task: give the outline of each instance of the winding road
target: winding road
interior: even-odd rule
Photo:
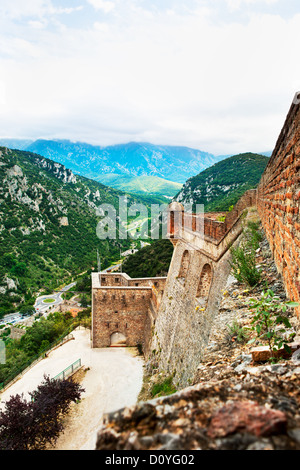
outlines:
[[[37,298],[35,303],[34,306],[36,313],[42,313],[44,316],[49,310],[49,308],[56,307],[63,302],[62,294],[70,289],[76,285],[76,283],[74,282],[64,287],[58,292],[54,292],[53,294],[47,295],[42,296]],[[53,302],[47,302],[48,298],[49,300],[53,299]]]

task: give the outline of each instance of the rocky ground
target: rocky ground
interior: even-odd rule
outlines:
[[[259,343],[248,345],[249,338],[242,338],[231,328],[234,323],[244,328],[249,327],[252,318],[247,303],[251,297],[259,297],[266,284],[284,301],[285,293],[281,279],[276,270],[267,241],[263,239],[257,252],[257,262],[263,271],[263,282],[251,291],[230,277],[228,282],[205,356],[198,368],[192,386],[169,396],[141,402],[136,405],[105,416],[104,423],[98,434],[97,450],[300,450],[300,340],[297,335],[298,321],[290,312],[291,329],[296,333],[294,342],[299,342],[299,348],[293,355],[274,364],[267,361],[254,362],[251,349]],[[248,334],[253,336],[253,332],[248,329]]]

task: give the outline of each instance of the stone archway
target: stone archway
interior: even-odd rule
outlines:
[[[179,279],[183,279],[184,280],[186,278],[188,270],[190,259],[190,254],[189,250],[185,250],[182,256],[180,269],[178,277]]]
[[[126,345],[127,340],[126,336],[119,332],[115,332],[111,335],[110,340],[110,346],[113,347],[125,347]]]
[[[196,298],[207,298],[209,293],[211,283],[212,279],[212,269],[211,265],[207,263],[203,266],[198,285]]]

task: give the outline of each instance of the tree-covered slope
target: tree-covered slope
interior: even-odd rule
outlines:
[[[169,240],[158,240],[142,248],[136,253],[129,256],[128,257],[123,264],[122,269],[125,272],[132,278],[145,277],[167,276],[167,275],[173,252],[173,246]]]
[[[97,266],[97,249],[100,253],[102,267],[107,266],[118,258],[120,251],[119,240],[101,240],[97,237],[96,228],[100,218],[96,211],[102,203],[111,204],[118,209],[119,197],[125,194],[80,176],[76,176],[62,165],[30,152],[18,151],[0,147],[0,316],[33,303],[35,295],[44,288],[53,289],[74,275]],[[122,249],[128,248],[132,242],[128,239],[121,241]],[[128,196],[129,205],[136,200]]]
[[[165,196],[168,197],[172,197],[176,195],[181,188],[183,184],[174,182],[155,176],[132,176],[112,174],[103,174],[96,178],[96,180],[108,186],[137,195],[151,195],[161,197]]]
[[[234,156],[225,159],[204,170],[196,176],[187,180],[182,189],[174,199],[179,202],[183,203],[204,204],[204,208],[205,212],[212,211],[226,211],[230,206],[235,204],[245,191],[249,189],[255,188],[258,184],[269,159],[265,156],[259,154],[249,153],[245,153]]]

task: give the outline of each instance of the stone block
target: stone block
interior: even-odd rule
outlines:
[[[264,362],[269,360],[271,356],[271,354],[268,346],[259,346],[261,347],[256,347],[251,349],[252,358],[254,362]],[[300,343],[290,343],[289,346],[291,349],[291,353],[289,353],[283,348],[279,349],[278,351],[274,352],[274,357],[287,359],[290,358],[295,351],[300,348]]]

